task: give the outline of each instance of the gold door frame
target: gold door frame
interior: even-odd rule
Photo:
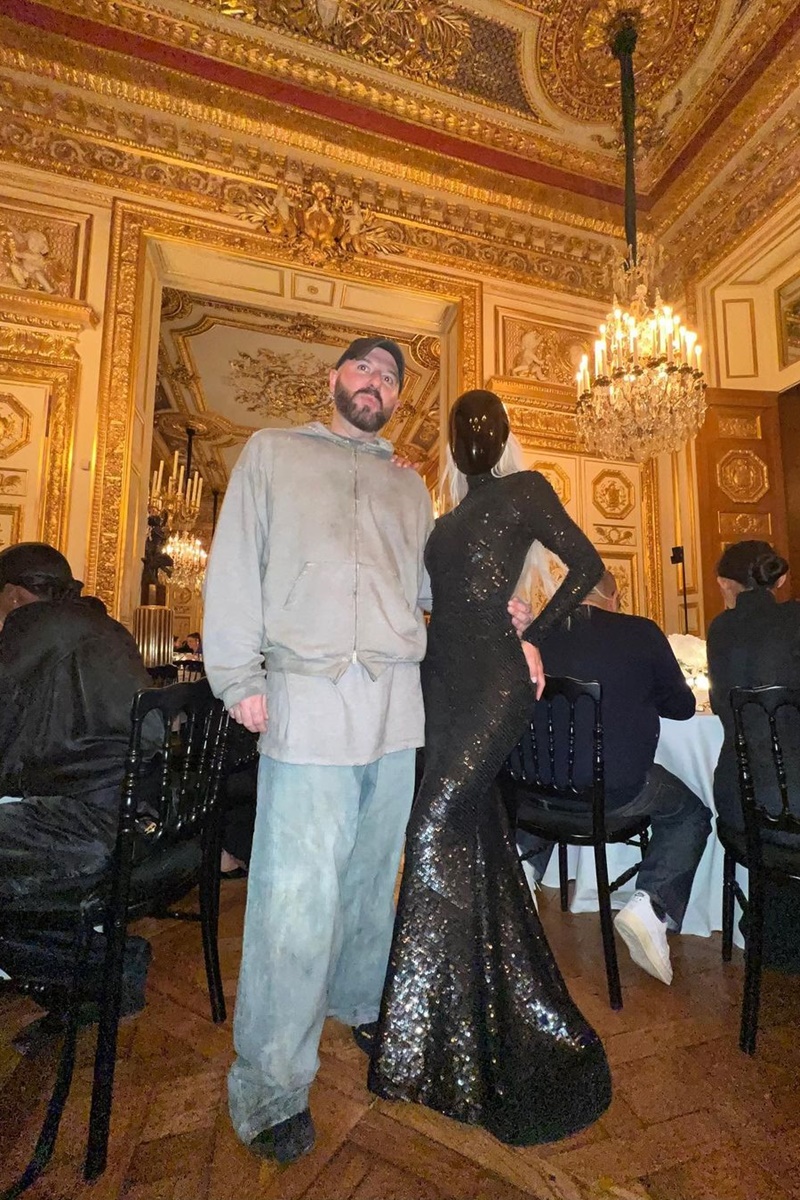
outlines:
[[[149,248],[160,242],[180,243],[282,266],[295,265],[291,252],[266,235],[200,216],[178,214],[128,201],[115,201],[113,209],[100,379],[93,488],[85,575],[87,590],[102,599],[112,614],[119,614],[125,572],[133,565],[125,562],[126,529],[130,514],[124,509],[131,476],[137,353],[148,316],[143,310],[145,264]],[[482,284],[392,262],[355,259],[341,266],[327,268],[340,279],[367,281],[449,300],[458,310],[458,391],[478,384],[481,347]]]

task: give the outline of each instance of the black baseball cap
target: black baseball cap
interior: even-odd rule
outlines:
[[[45,543],[33,542],[25,542],[10,546],[0,552],[0,589],[7,584],[15,584],[33,590],[38,586],[48,582],[57,582],[68,584],[76,582],[66,557],[53,547]]]
[[[336,364],[336,369],[340,368],[346,360],[361,360],[376,348],[380,348],[388,352],[393,358],[397,367],[399,388],[402,389],[404,378],[405,362],[402,350],[394,341],[383,337],[365,337],[354,340],[343,353]]]

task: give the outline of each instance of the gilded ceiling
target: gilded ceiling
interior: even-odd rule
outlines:
[[[307,249],[308,221],[315,187],[327,190],[321,206],[338,225],[326,257],[354,250],[406,255],[444,264],[461,254],[490,273],[596,296],[605,294],[607,262],[621,233],[622,178],[617,65],[608,48],[609,29],[622,11],[637,11],[637,179],[640,224],[664,241],[673,284],[696,278],[799,190],[800,0],[3,0],[0,16],[0,159],[45,166],[164,199],[234,213],[282,241]]]

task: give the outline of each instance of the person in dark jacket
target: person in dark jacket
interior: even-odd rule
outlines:
[[[724,728],[724,740],[714,777],[714,796],[720,823],[742,831],[743,824],[734,741],[733,716],[728,697],[732,688],[768,685],[800,686],[800,602],[777,603],[775,592],[785,581],[789,563],[766,542],[748,539],[728,546],[717,565],[718,580],[726,610],[713,619],[708,630],[707,649],[711,707],[719,716]],[[752,729],[755,780],[761,800],[772,798],[779,809],[778,784],[771,766],[770,734],[766,720]],[[800,788],[800,730],[794,729],[785,740],[784,751],[791,784]],[[748,723],[758,718],[745,716]]]
[[[64,555],[45,543],[22,543],[0,551],[0,798],[0,907],[23,895],[42,895],[94,877],[108,867],[117,834],[121,783],[131,724],[131,705],[134,695],[151,682],[134,641],[122,625],[110,618],[100,600],[83,596]],[[35,972],[47,974],[48,960],[59,976],[59,939],[55,936],[45,945],[0,938],[0,968],[11,975],[26,975],[36,963]],[[130,1002],[141,1007],[149,946],[140,939],[128,939],[141,994]]]
[[[662,717],[682,721],[694,715],[695,700],[663,632],[647,618],[620,613],[617,587],[613,575],[607,571],[568,624],[550,634],[541,649],[546,674],[601,682],[603,692],[602,705],[606,807],[618,814],[648,814],[651,819],[651,839],[637,878],[635,894],[617,915],[615,925],[636,964],[668,985],[673,978],[666,930],[679,931],[711,825],[709,808],[679,779],[654,761]],[[582,731],[580,710],[574,782],[579,786],[590,786],[592,778],[590,718]],[[536,852],[531,861],[535,876],[542,879],[553,844],[518,831],[519,848]],[[557,729],[556,758],[567,762],[566,731]]]
[[[778,603],[775,593],[785,582],[789,563],[767,542],[750,539],[728,546],[719,560],[716,573],[726,609],[710,623],[707,645],[711,706],[723,722],[724,740],[714,776],[714,794],[721,836],[727,841],[726,830],[741,831],[744,825],[739,788],[730,693],[732,688],[777,685],[800,687],[800,602]],[[763,937],[764,963],[774,969],[800,973],[800,900],[794,888],[767,879]],[[770,735],[766,718],[748,709],[744,714],[757,799],[774,812],[781,808],[778,786],[772,762]],[[786,709],[778,719],[790,796],[800,797],[800,717]],[[765,832],[764,837],[797,845],[797,838],[790,834]]]

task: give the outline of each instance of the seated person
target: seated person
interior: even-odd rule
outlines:
[[[716,573],[726,608],[709,625],[707,648],[711,706],[723,723],[724,739],[714,777],[714,796],[718,814],[718,828],[724,842],[726,829],[741,832],[744,828],[729,694],[732,688],[777,685],[800,687],[800,602],[778,603],[775,593],[785,581],[789,563],[768,543],[751,539],[729,545],[719,560]],[[764,936],[764,961],[771,966],[794,971],[800,970],[800,904],[795,890],[767,881]],[[751,746],[751,757],[757,798],[778,811],[781,802],[772,761],[769,730],[766,719],[753,712],[744,714]],[[800,722],[793,712],[778,719],[790,792],[800,793]],[[792,834],[766,833],[766,837],[797,843]]]
[[[151,684],[132,635],[109,616],[100,600],[82,595],[65,556],[45,543],[21,543],[0,551],[0,796],[7,800],[0,805],[0,907],[24,895],[38,895],[90,880],[109,866],[117,834],[121,785],[131,725],[131,702],[137,691]],[[47,963],[52,965],[53,986],[45,996],[57,1008],[70,957],[63,937],[53,936],[35,943],[0,936],[0,969],[12,977],[47,974]],[[128,938],[124,1005],[128,1012],[142,1008],[150,947],[142,938]],[[142,750],[155,755],[160,744],[156,727]]]
[[[606,809],[617,814],[648,814],[651,820],[651,838],[637,878],[635,894],[617,915],[615,923],[636,964],[668,985],[673,979],[666,930],[680,930],[697,868],[711,827],[710,811],[682,781],[654,762],[661,717],[685,721],[695,713],[695,701],[663,632],[649,619],[620,613],[617,587],[613,575],[607,571],[567,624],[551,633],[540,647],[546,674],[600,682],[603,690],[602,708],[606,797]],[[535,851],[531,861],[537,880],[543,876],[554,844],[517,830],[517,839],[522,852]],[[588,721],[576,760],[575,785],[588,786],[593,778]]]
[[[709,627],[707,645],[711,708],[722,719],[724,740],[714,777],[714,795],[720,824],[742,831],[743,825],[734,740],[733,718],[728,696],[732,688],[768,685],[800,686],[800,604],[794,601],[778,603],[774,593],[785,581],[789,563],[766,542],[750,540],[732,544],[725,550],[717,566],[718,581],[725,604],[725,611],[714,618]],[[765,722],[754,758],[771,763],[769,732]],[[777,801],[777,780],[766,771],[760,785],[770,787]],[[795,767],[795,780],[800,766],[800,741],[794,739],[795,763],[786,765]]]

